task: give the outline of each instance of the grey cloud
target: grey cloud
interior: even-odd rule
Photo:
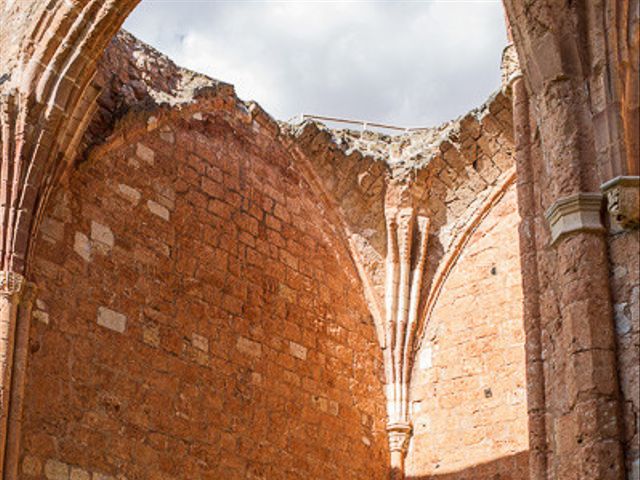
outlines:
[[[275,118],[286,119],[298,113],[313,113],[385,122],[406,126],[430,126],[455,117],[482,103],[499,85],[499,65],[501,50],[507,44],[501,1],[349,2],[286,2],[176,1],[144,0],[125,23],[125,28],[171,57],[176,63],[234,84],[241,98],[258,100]]]

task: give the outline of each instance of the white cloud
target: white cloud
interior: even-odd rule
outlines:
[[[264,2],[143,0],[124,25],[135,35],[167,54],[178,64],[234,84],[241,98],[258,100],[275,118],[287,119],[298,113],[312,113],[391,123],[404,126],[430,126],[457,116],[482,103],[499,85],[499,65],[501,50],[507,44],[501,1],[330,1]]]

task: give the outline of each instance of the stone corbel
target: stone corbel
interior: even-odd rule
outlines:
[[[601,189],[607,200],[607,208],[609,213],[611,230],[615,232],[636,228],[640,225],[640,177],[636,176],[619,176],[604,183],[601,187]]]
[[[587,193],[581,192],[558,200],[549,208],[545,214],[551,230],[551,245],[555,244],[559,239],[571,233],[578,232],[604,232],[605,230],[601,219],[602,195],[599,193]]]

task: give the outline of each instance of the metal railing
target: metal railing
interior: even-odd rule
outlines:
[[[374,122],[338,118],[326,116],[306,114],[301,114],[291,119],[292,120],[301,123],[305,120],[309,119],[314,120],[318,120],[354,125],[360,125],[363,131],[367,130],[371,127],[397,131],[406,132],[424,131],[430,129],[425,127],[419,128],[408,128]]]

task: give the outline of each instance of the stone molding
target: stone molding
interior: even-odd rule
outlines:
[[[387,252],[385,264],[385,309],[383,358],[385,367],[388,423],[387,431],[391,455],[391,466],[394,472],[404,472],[404,461],[411,432],[409,413],[409,388],[413,349],[413,344],[418,322],[418,309],[420,302],[430,223],[427,217],[419,214],[415,204],[415,184],[411,182],[394,182],[388,188],[385,197],[385,212],[387,243]]]
[[[555,244],[558,240],[568,234],[578,232],[603,232],[605,231],[601,218],[601,211],[603,195],[599,193],[587,192],[582,192],[572,195],[556,200],[552,206],[546,211],[545,216],[549,224],[551,232],[551,245]]]
[[[20,294],[25,284],[25,278],[20,274],[15,272],[9,271],[0,271],[0,295],[4,297],[10,297],[14,295]]]
[[[391,423],[387,425],[387,429],[389,440],[389,447],[391,452],[399,452],[404,456],[407,450],[412,429],[411,424],[404,422],[399,422],[397,423]]]
[[[619,176],[604,183],[601,187],[601,189],[607,200],[607,208],[609,213],[611,230],[615,232],[640,227],[640,176]]]

